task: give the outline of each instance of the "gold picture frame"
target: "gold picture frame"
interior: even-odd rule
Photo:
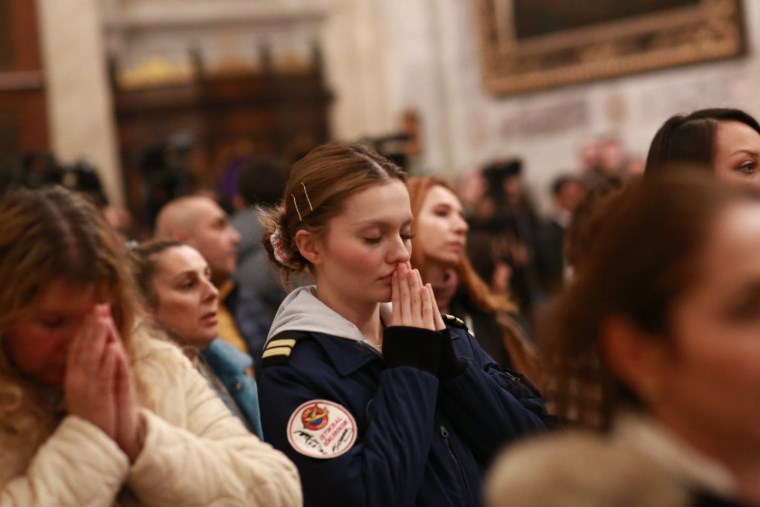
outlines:
[[[494,94],[505,95],[532,91],[699,62],[739,56],[747,52],[741,0],[586,0],[580,3],[575,0],[476,0],[482,50],[482,68],[485,87]],[[555,10],[556,16],[544,16],[548,9],[570,9],[565,17]]]

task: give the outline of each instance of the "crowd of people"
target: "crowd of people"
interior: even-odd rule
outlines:
[[[2,278],[0,328],[0,506],[98,505],[519,506],[760,506],[760,189],[760,124],[737,109],[706,109],[668,119],[654,135],[642,174],[612,137],[583,146],[584,171],[559,176],[550,188],[556,206],[551,216],[540,218],[523,188],[519,160],[498,160],[484,166],[461,188],[437,176],[414,176],[363,143],[335,141],[313,149],[289,168],[275,159],[255,157],[241,164],[225,209],[210,194],[177,196],[156,210],[153,237],[142,242],[126,237],[103,202],[57,181],[17,180],[0,199],[0,271]]]

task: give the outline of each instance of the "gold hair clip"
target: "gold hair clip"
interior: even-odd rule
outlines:
[[[313,207],[311,202],[305,185],[303,181],[302,180],[301,184],[303,188],[306,199],[310,209],[313,213]],[[297,201],[294,195],[294,194],[291,193],[291,197],[294,203],[295,208],[297,213],[299,217],[299,221],[302,221],[303,219],[297,204]]]
[[[299,221],[302,221],[302,217],[299,210],[295,196],[291,193],[291,196],[293,200],[297,213],[299,217]]]
[[[309,198],[307,190],[303,181],[301,183],[304,190],[305,195],[311,211],[313,212],[313,208]]]

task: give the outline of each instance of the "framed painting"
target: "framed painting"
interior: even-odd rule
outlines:
[[[579,1],[557,0],[476,0],[482,51],[482,65],[485,87],[493,93],[501,95],[525,92],[658,69],[738,56],[745,53],[746,45],[741,0],[593,0]]]

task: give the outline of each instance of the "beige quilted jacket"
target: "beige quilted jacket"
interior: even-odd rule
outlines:
[[[67,506],[88,507],[120,505],[131,506],[302,506],[299,476],[295,466],[281,453],[249,433],[216,396],[177,348],[170,344],[145,338],[139,347],[135,367],[136,376],[153,387],[153,403],[142,403],[154,409],[141,408],[147,427],[144,448],[133,466],[114,442],[92,424],[75,416],[66,416],[38,449],[20,449],[10,443],[0,426],[0,466],[7,468],[0,471],[0,507],[36,507]],[[14,457],[30,455],[32,460],[21,458],[14,461]]]

